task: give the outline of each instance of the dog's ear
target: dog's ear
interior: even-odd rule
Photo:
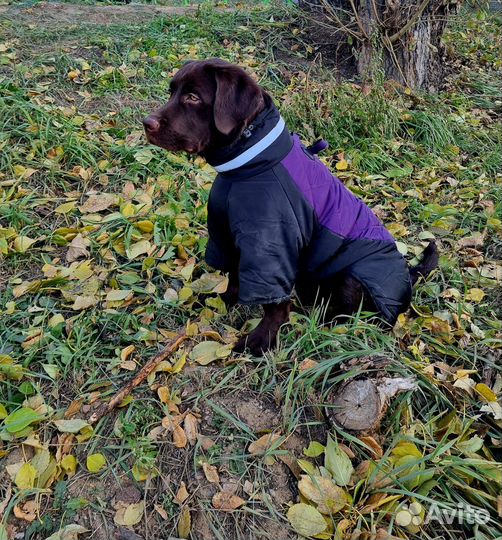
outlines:
[[[214,73],[216,82],[216,91],[214,105],[214,120],[217,130],[226,135],[237,129],[243,129],[252,118],[264,107],[264,93],[255,81],[241,68],[220,60],[209,63]]]

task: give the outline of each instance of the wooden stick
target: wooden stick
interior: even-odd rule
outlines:
[[[186,334],[180,333],[163,349],[146,363],[129,383],[118,392],[114,396],[110,401],[93,413],[89,420],[89,424],[94,424],[109,413],[123,401],[125,397],[129,395],[136,387],[146,380],[148,376],[159,364],[170,356],[174,352],[178,349],[182,342],[190,338]]]

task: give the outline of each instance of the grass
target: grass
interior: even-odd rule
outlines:
[[[334,538],[366,538],[386,532],[400,538],[500,539],[497,498],[501,490],[500,421],[487,411],[491,397],[483,385],[500,395],[502,328],[500,304],[502,205],[499,60],[500,19],[466,11],[453,22],[446,37],[451,74],[437,95],[415,92],[378,80],[370,88],[337,80],[314,60],[307,27],[293,8],[245,9],[221,14],[204,5],[196,14],[113,25],[31,25],[5,20],[1,21],[0,79],[0,417],[28,407],[41,415],[24,430],[12,432],[0,425],[0,457],[6,467],[1,486],[13,485],[13,496],[2,490],[0,500],[7,500],[1,524],[23,532],[26,538],[41,539],[74,522],[95,531],[94,538],[109,538],[116,530],[117,502],[145,503],[145,513],[134,529],[145,538],[181,537],[179,521],[185,507],[192,513],[192,538],[294,538],[287,516],[288,505],[298,501],[298,480],[291,472],[298,460],[318,478],[326,451],[310,459],[302,452],[314,440],[325,446],[328,432],[346,449],[356,470],[348,488],[352,503],[330,520]],[[278,348],[260,358],[233,355],[208,367],[198,365],[190,351],[209,328],[229,343],[243,323],[259,315],[255,309],[227,308],[216,295],[199,292],[196,279],[210,270],[204,266],[206,203],[214,172],[198,158],[170,154],[144,144],[140,118],[164,99],[170,77],[186,59],[219,56],[248,67],[275,99],[289,125],[309,143],[322,136],[331,144],[323,159],[333,168],[344,159],[349,166],[337,172],[349,188],[378,212],[412,262],[418,260],[428,238],[435,237],[441,248],[440,269],[416,287],[411,312],[401,317],[392,333],[383,333],[364,312],[336,327],[325,326],[323,306],[297,310],[282,331]],[[418,389],[394,397],[372,442],[325,421],[335,387],[355,377],[413,377]],[[52,420],[89,417],[96,405],[107,399],[180,328],[187,328],[194,338],[174,359],[184,366],[179,373],[160,372],[90,433],[85,428],[75,435],[58,432]],[[414,502],[454,510],[463,503],[490,514],[489,522],[476,525],[457,519],[453,525],[432,521],[417,528],[401,526],[394,518],[402,505]],[[30,445],[19,445],[29,434],[37,435],[58,468],[51,479],[41,482],[47,468],[39,470],[31,486],[23,484],[9,466],[32,461]],[[176,410],[195,415],[202,438],[178,449],[170,433],[152,434],[166,417],[176,417]],[[247,504],[231,513],[217,511],[211,502],[215,491],[232,488]],[[258,456],[249,452],[249,444],[270,432],[280,434],[280,443]],[[115,194],[107,208],[83,210],[93,194]],[[92,453],[103,453],[107,465],[97,473],[89,472],[85,460]],[[75,261],[67,260],[68,247],[81,234],[86,252]],[[206,481],[201,463],[217,466],[220,485]],[[29,510],[31,502],[39,514],[31,521],[14,516]],[[76,468],[62,469],[63,455],[76,456]],[[182,480],[190,496],[182,504],[176,498]],[[388,359],[380,369],[371,363],[377,356]]]

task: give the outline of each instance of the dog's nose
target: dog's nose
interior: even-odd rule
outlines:
[[[145,128],[145,130],[151,133],[154,133],[158,131],[160,127],[160,123],[158,119],[156,117],[152,116],[147,117],[143,119],[143,124]]]

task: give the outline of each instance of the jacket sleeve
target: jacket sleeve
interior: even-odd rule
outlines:
[[[237,183],[233,186],[229,199],[229,219],[232,235],[239,257],[239,302],[246,304],[262,304],[279,303],[290,298],[297,275],[301,245],[301,236],[297,220],[286,196],[277,182],[258,182],[250,180]]]

